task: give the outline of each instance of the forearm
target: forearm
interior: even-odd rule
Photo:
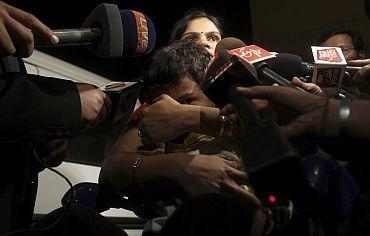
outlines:
[[[347,127],[348,131],[348,138],[357,139],[363,139],[370,140],[370,110],[369,112],[370,105],[370,101],[362,100],[353,100],[350,106],[350,110]],[[324,122],[322,126],[318,128],[318,133],[320,136],[333,137],[340,137],[340,124],[339,115],[340,105],[340,101],[336,100],[330,99],[328,106],[323,118]]]
[[[219,119],[219,115],[220,111],[218,108],[208,107],[195,106],[189,105],[185,105],[187,106],[186,113],[190,114],[191,118],[189,119],[193,122],[189,125],[188,131],[207,135],[216,137],[219,135],[222,124],[221,120]]]
[[[143,161],[136,168],[136,179],[133,178],[133,167],[136,161],[143,156],[137,153],[115,153],[106,157],[102,166],[99,178],[99,183],[108,187],[111,189],[120,190],[131,186],[134,184],[151,184],[160,182],[165,179],[169,179],[173,180],[173,167],[175,167],[174,162],[176,158],[183,158],[182,156],[187,154],[165,154],[145,156]]]
[[[350,108],[350,112],[348,126],[349,137],[357,139],[363,139],[370,140],[370,106],[370,101],[360,100],[354,100],[351,105]]]

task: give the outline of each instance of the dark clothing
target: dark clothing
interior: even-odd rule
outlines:
[[[125,236],[127,235],[124,230],[120,228],[110,221],[93,210],[89,208],[79,205],[75,204],[70,207],[66,212],[65,207],[57,209],[50,213],[39,222],[35,225],[34,229],[43,229],[51,225],[58,220],[64,215],[64,217],[60,220],[58,224],[48,230],[37,231],[29,235],[34,235],[43,236],[41,235],[56,236],[84,235],[95,236],[105,235],[114,236]]]
[[[19,73],[5,73],[0,76],[0,156],[1,160],[0,171],[0,234],[12,230],[29,228],[33,213],[34,204],[37,191],[37,178],[38,172],[42,169],[38,165],[33,153],[32,143],[45,139],[53,139],[69,137],[74,134],[77,129],[81,119],[81,107],[79,95],[76,85],[71,81],[57,79]]]
[[[0,75],[0,109],[1,113],[0,120],[0,140],[31,140],[40,139],[44,137],[54,139],[64,135],[72,135],[78,126],[81,118],[81,108],[79,95],[76,85],[71,81],[64,80],[33,75],[23,75],[19,73],[9,73]]]

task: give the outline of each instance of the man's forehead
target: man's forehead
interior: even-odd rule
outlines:
[[[347,34],[336,34],[327,39],[324,43],[325,44],[338,44],[344,45],[353,44],[353,40],[351,36]]]

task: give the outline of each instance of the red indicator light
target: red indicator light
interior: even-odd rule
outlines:
[[[277,202],[276,201],[276,200],[275,196],[272,195],[271,194],[268,198],[271,203]]]

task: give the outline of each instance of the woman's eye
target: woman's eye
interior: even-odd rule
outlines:
[[[215,36],[211,36],[210,38],[209,36],[209,40],[213,42],[217,42],[220,41],[219,37]]]
[[[185,40],[186,41],[190,42],[194,42],[198,40],[197,39],[195,36],[188,36],[190,37],[186,37]]]

